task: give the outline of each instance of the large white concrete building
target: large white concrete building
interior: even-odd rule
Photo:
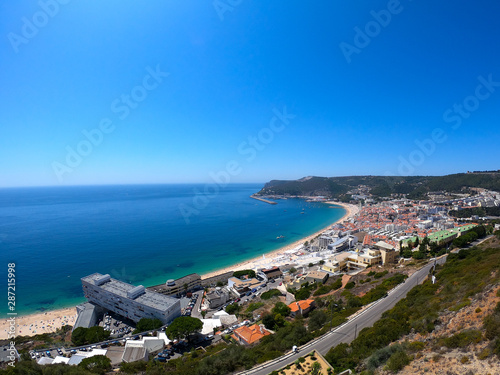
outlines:
[[[88,301],[136,322],[142,318],[159,319],[165,324],[170,322],[181,314],[180,300],[178,299],[147,290],[142,286],[134,286],[124,282],[111,278],[109,274],[104,275],[97,273],[81,278],[84,293]]]

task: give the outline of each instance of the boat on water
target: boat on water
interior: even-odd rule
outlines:
[[[286,237],[282,235],[281,235],[279,236],[277,236],[276,239],[282,239]]]

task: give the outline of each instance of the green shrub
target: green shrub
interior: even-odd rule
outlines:
[[[272,298],[276,296],[281,296],[282,294],[280,290],[276,289],[272,289],[262,293],[261,298],[263,300],[267,300]]]
[[[383,277],[388,274],[388,271],[386,270],[378,273],[375,273],[374,276],[375,279],[379,279]]]
[[[77,366],[92,373],[104,375],[106,372],[110,371],[112,367],[111,364],[111,360],[107,357],[103,355],[98,355],[89,357],[82,360]]]
[[[464,307],[468,306],[472,303],[471,302],[469,299],[465,299],[467,300],[462,301],[458,304],[454,306],[449,309],[451,311],[458,311]]]
[[[367,367],[369,371],[373,371],[382,365],[386,363],[393,354],[399,351],[402,351],[402,347],[396,344],[396,345],[387,346],[374,352],[369,358],[367,362]]]
[[[408,350],[412,352],[417,352],[422,351],[425,347],[425,343],[420,341],[413,341],[415,342],[411,342],[408,346]]]
[[[250,303],[250,304],[246,310],[247,313],[250,313],[256,310],[265,305],[263,302],[256,302],[254,303]]]
[[[476,344],[482,341],[482,332],[477,330],[467,330],[469,331],[464,331],[449,337],[442,338],[439,340],[440,344],[449,348],[465,348],[472,344]]]
[[[498,337],[500,337],[500,312],[497,311],[500,310],[500,303],[498,303],[496,307],[494,312],[483,319],[483,325],[485,332],[485,337],[489,340],[493,340]]]
[[[492,352],[490,348],[486,347],[478,353],[476,354],[478,359],[481,360],[485,360],[489,357],[491,356]]]
[[[403,351],[399,351],[391,355],[391,356],[387,362],[387,369],[395,373],[401,370],[407,365],[410,363],[410,359],[407,354]]]
[[[355,283],[353,282],[349,282],[345,285],[345,289],[351,289],[355,287]]]
[[[255,278],[256,276],[255,271],[248,269],[249,270],[244,270],[236,271],[233,273],[233,277],[240,278],[245,275],[249,277],[250,278]]]

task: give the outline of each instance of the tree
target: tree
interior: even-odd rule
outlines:
[[[263,317],[262,322],[267,329],[274,329],[275,323],[274,317],[272,314],[268,314]]]
[[[310,332],[312,332],[322,328],[326,322],[327,322],[328,318],[327,314],[322,310],[317,309],[311,312],[309,319],[308,328]]]
[[[91,327],[87,330],[86,335],[86,341],[89,343],[94,343],[103,341],[109,338],[110,334],[110,332],[105,330],[104,329],[103,327],[95,326],[96,327]]]
[[[72,332],[71,339],[74,345],[76,346],[80,346],[85,344],[86,343],[85,336],[87,329],[83,327],[78,327]]]
[[[241,308],[241,307],[238,303],[235,303],[228,305],[225,310],[228,314],[238,314]]]
[[[304,287],[295,292],[295,298],[298,300],[304,300],[310,297],[311,293],[311,292],[310,288],[306,287]]]
[[[161,320],[157,319],[141,318],[143,319],[140,319],[136,326],[136,328],[133,333],[137,333],[149,331],[158,329],[163,326],[163,322]]]
[[[293,274],[298,271],[293,267],[289,269],[289,273],[292,274]]]
[[[272,311],[273,314],[279,314],[284,317],[288,316],[290,314],[291,310],[285,303],[281,302],[277,302],[273,308]]]
[[[420,251],[416,251],[412,252],[412,257],[417,260],[420,260],[425,258],[425,254]]]
[[[79,327],[74,330],[72,334],[72,338],[71,339],[75,346],[80,346],[86,344],[94,343],[98,342],[103,341],[109,338],[111,332],[104,330],[103,327],[96,326],[89,328]]]
[[[411,258],[412,256],[412,251],[410,250],[404,250],[402,253],[402,257],[405,258]]]
[[[190,335],[194,333],[202,331],[203,324],[200,319],[187,316],[177,317],[167,328],[166,331],[167,336],[171,338],[181,339],[182,338],[189,338]]]
[[[101,355],[97,355],[87,358],[83,359],[78,365],[80,367],[84,369],[93,373],[105,375],[104,374],[111,370],[112,366],[111,365],[111,361],[108,357]]]
[[[285,326],[286,325],[286,321],[284,317],[280,314],[275,314],[274,319],[275,323],[274,330],[278,330],[280,328]]]
[[[248,275],[249,278],[255,278],[256,276],[256,274],[254,270],[246,269],[248,270],[244,270],[236,271],[233,273],[233,277],[240,278],[245,275]]]

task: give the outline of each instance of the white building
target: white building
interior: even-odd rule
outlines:
[[[181,315],[180,300],[175,298],[147,290],[142,286],[135,286],[111,278],[109,274],[104,275],[96,273],[81,279],[84,293],[88,301],[131,320],[137,323],[141,318],[160,319],[165,325]]]

